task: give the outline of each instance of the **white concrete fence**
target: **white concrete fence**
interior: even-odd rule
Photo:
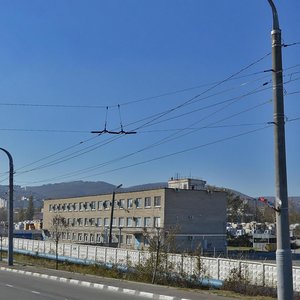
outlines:
[[[239,270],[252,284],[261,286],[276,287],[276,265],[274,264],[253,261],[235,260],[223,258],[199,257],[180,254],[173,254],[169,253],[167,256],[167,261],[166,265],[177,273],[183,273],[187,275],[195,275],[209,279],[214,279],[223,280],[228,279],[232,270]],[[70,258],[106,264],[115,264],[133,267],[146,261],[151,257],[151,253],[146,251],[130,250],[119,248],[112,248],[96,246],[64,243],[59,243],[58,248],[58,255],[66,258]],[[50,241],[44,241],[21,239],[14,238],[14,250],[21,250],[30,252],[33,254],[55,254],[55,243]],[[300,267],[293,266],[293,278],[294,290],[300,292]],[[7,238],[3,238],[2,246],[7,248]]]

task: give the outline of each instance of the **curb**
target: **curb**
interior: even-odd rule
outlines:
[[[39,273],[15,269],[4,267],[0,267],[0,271],[5,271],[22,274],[23,275],[38,277],[44,279],[53,280],[71,284],[87,287],[103,290],[107,290],[107,291],[123,293],[129,295],[133,295],[151,299],[168,300],[190,300],[185,298],[179,298],[171,296],[157,294],[153,293],[130,289],[123,288],[102,284],[85,281],[74,279],[70,279],[63,277],[56,276]]]

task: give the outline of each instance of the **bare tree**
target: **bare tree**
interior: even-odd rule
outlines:
[[[64,232],[65,234],[68,229],[68,225],[65,218],[58,214],[54,216],[52,220],[52,225],[50,228],[51,236],[55,243],[55,247],[56,265],[56,269],[58,269],[58,244],[62,237],[62,235]]]

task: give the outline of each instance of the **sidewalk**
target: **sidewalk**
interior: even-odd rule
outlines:
[[[208,291],[202,290],[188,290],[171,287],[134,282],[117,279],[101,277],[92,275],[82,274],[58,270],[47,269],[39,266],[20,265],[16,264],[13,266],[8,266],[2,261],[0,265],[2,271],[8,271],[20,273],[29,276],[35,276],[43,278],[47,280],[56,280],[64,282],[69,282],[70,284],[74,284],[120,292],[154,299],[169,300],[185,299],[196,300],[202,300],[237,299],[235,298],[231,298],[214,295]]]

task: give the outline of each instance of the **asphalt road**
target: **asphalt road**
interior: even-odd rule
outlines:
[[[208,300],[237,299],[226,297],[218,296],[207,291],[201,290],[189,290],[163,286],[141,283],[90,275],[81,274],[58,270],[47,269],[37,266],[15,265],[10,267],[0,262],[1,269],[0,272],[0,300],[12,300],[16,299],[29,300],[41,299],[78,300],[89,300],[98,299],[115,300],[119,299],[130,300],[148,298],[148,299],[171,300]],[[103,288],[97,288],[93,285],[99,285]],[[127,292],[135,292],[130,294]]]
[[[122,293],[91,288],[63,283],[58,281],[46,280],[41,278],[31,277],[26,275],[18,274],[2,271],[0,271],[0,300],[12,299],[33,300],[37,299],[66,300],[83,300],[87,299],[91,300],[95,299],[99,299],[122,300],[120,299],[129,300],[139,299],[142,297],[131,295],[127,295]]]

